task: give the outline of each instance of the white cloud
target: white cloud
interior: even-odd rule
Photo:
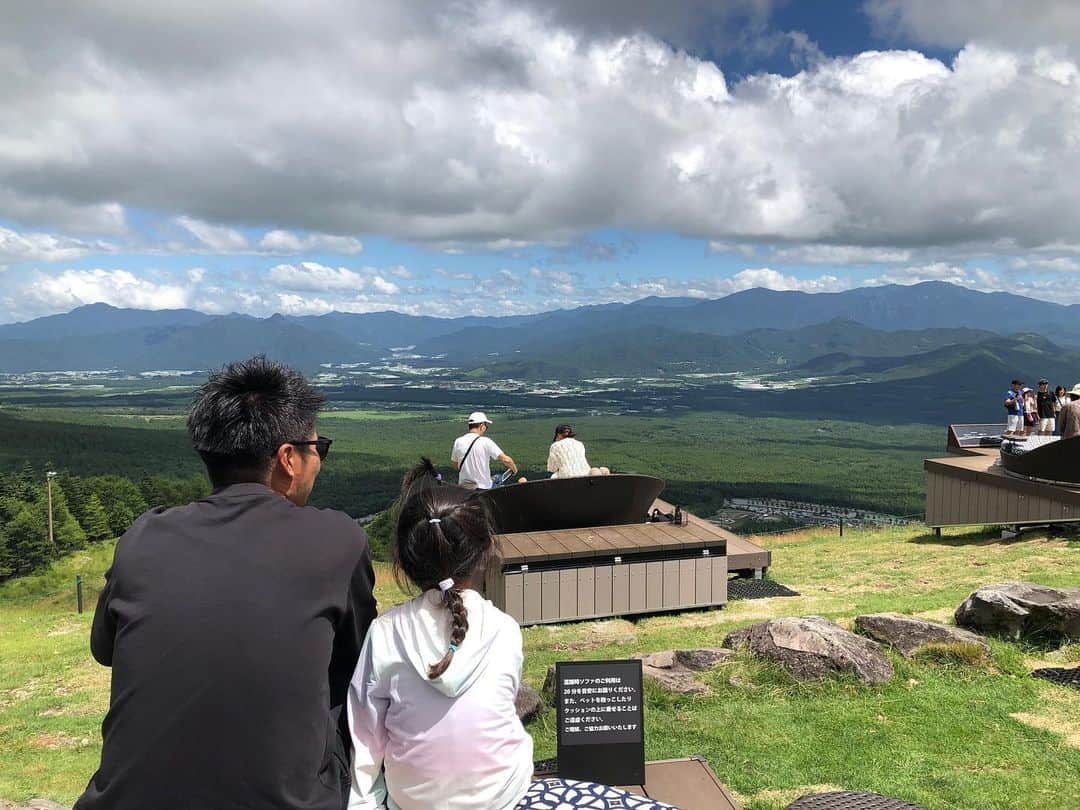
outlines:
[[[1029,48],[1055,43],[1075,45],[1080,42],[1080,5],[1070,0],[965,0],[961,2],[942,2],[938,0],[866,0],[864,8],[879,34],[888,38],[902,34],[922,44],[956,48],[973,41],[994,43],[1007,46]]]
[[[186,216],[182,216],[175,219],[177,224],[189,232],[203,245],[216,252],[223,253],[246,250],[249,246],[247,238],[237,230],[228,227],[218,226]]]
[[[35,273],[29,284],[19,291],[22,311],[37,315],[69,310],[90,303],[103,302],[114,306],[156,310],[161,309],[184,308],[191,304],[192,287],[169,280],[158,282],[136,276],[127,270],[115,269],[92,269],[88,270],[66,270],[56,275],[49,275],[39,272]]]
[[[0,260],[13,262],[30,261],[52,262],[67,261],[95,254],[116,252],[115,245],[98,240],[90,242],[65,236],[34,232],[26,233],[0,227]]]
[[[1065,273],[1080,273],[1080,258],[1073,256],[1060,256],[1051,258],[1015,258],[1010,265],[1014,270],[1033,270],[1042,272]],[[1075,281],[1080,286],[1080,276]]]
[[[343,267],[333,268],[314,262],[302,262],[298,264],[280,264],[273,267],[268,271],[268,278],[274,284],[284,289],[294,291],[361,291],[367,287],[368,280],[361,274]]]
[[[995,291],[1004,289],[1003,282],[998,274],[978,267],[973,268],[942,262],[935,262],[929,264],[890,269],[862,282],[867,286],[873,286],[891,284],[908,285],[931,281],[942,281],[984,291]]]
[[[383,295],[395,295],[400,292],[400,288],[395,284],[387,280],[380,276],[376,275],[371,278],[371,285],[374,292]]]
[[[270,282],[283,290],[298,291],[357,293],[366,290],[378,295],[395,295],[401,292],[399,286],[388,280],[375,268],[366,267],[358,271],[342,267],[334,268],[314,262],[301,262],[297,264],[278,264],[268,270],[267,277]]]
[[[543,296],[551,295],[572,296],[578,293],[584,280],[582,274],[575,272],[545,269],[533,266],[529,271],[529,276],[537,282],[536,289]]]
[[[241,226],[273,227],[268,245],[284,250],[304,241],[281,232],[370,233],[437,244],[468,243],[509,250],[537,242],[569,244],[582,232],[609,226],[681,233],[719,242],[803,241],[857,246],[985,244],[1008,237],[1027,249],[1065,239],[1080,231],[1080,153],[1074,136],[1080,126],[1079,59],[1072,51],[956,28],[978,42],[965,45],[951,67],[912,51],[866,52],[850,58],[820,59],[795,76],[759,75],[731,84],[716,65],[670,46],[635,23],[599,24],[603,15],[499,0],[444,5],[421,0],[386,3],[318,0],[315,7],[283,5],[255,16],[248,2],[219,0],[212,14],[184,5],[79,3],[62,16],[31,4],[5,20],[0,49],[6,55],[0,80],[0,218],[52,216],[46,203],[76,211],[134,208],[171,212],[197,224],[197,238],[232,251],[242,244]],[[1023,29],[1030,4],[980,1],[979,12],[954,10],[969,4],[911,3],[904,20],[932,11],[946,20],[1002,17],[995,29]],[[1044,36],[1079,41],[1068,5],[1029,14]],[[628,19],[659,26],[661,15],[634,3]],[[882,0],[875,7],[886,17],[897,4]]]
[[[448,279],[462,281],[473,281],[476,277],[474,273],[463,271],[450,271],[445,268],[438,267],[433,270],[435,274]]]
[[[363,249],[363,243],[357,238],[315,233],[300,236],[289,231],[279,229],[267,232],[259,241],[259,248],[266,252],[286,254],[321,252],[349,255],[359,254]]]
[[[850,282],[844,282],[832,275],[804,278],[784,274],[770,268],[759,268],[757,269],[746,269],[736,273],[728,279],[717,280],[721,289],[726,288],[733,292],[759,287],[780,291],[829,292],[849,288]]]
[[[856,286],[848,279],[842,279],[830,274],[806,278],[787,275],[771,268],[748,268],[729,276],[719,276],[691,279],[676,279],[665,276],[635,280],[620,280],[608,287],[594,288],[588,292],[597,300],[609,300],[630,301],[647,296],[709,298],[717,298],[757,287],[781,291],[799,291],[812,293],[841,291]]]
[[[780,248],[772,250],[772,257],[777,261],[791,263],[824,264],[833,265],[858,265],[895,263],[911,261],[912,251],[904,249],[886,248],[873,248],[851,245],[808,244],[795,247]]]

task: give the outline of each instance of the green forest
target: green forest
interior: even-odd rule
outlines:
[[[741,416],[724,413],[689,413],[671,417],[621,416],[504,412],[490,412],[495,422],[490,434],[530,478],[545,477],[547,451],[555,423],[571,420],[592,461],[619,471],[658,475],[668,483],[663,497],[703,515],[711,514],[730,496],[787,498],[906,515],[919,514],[924,508],[923,458],[940,453],[944,438],[942,429],[923,425],[873,425],[842,421]],[[0,578],[22,573],[82,544],[120,535],[144,509],[186,503],[210,491],[202,465],[187,439],[183,413],[173,409],[155,413],[102,408],[6,408],[0,410],[0,460],[7,472],[0,480],[3,527],[0,531]],[[335,439],[311,498],[314,506],[340,509],[358,518],[381,512],[394,500],[403,472],[424,454],[449,471],[449,447],[465,428],[456,414],[445,411],[329,410],[320,417],[319,432]],[[47,537],[47,470],[58,473],[53,480],[54,543]],[[378,549],[385,541],[385,520],[372,525]]]
[[[152,507],[171,507],[196,500],[210,491],[205,477],[195,475],[182,479],[155,474],[142,476],[137,481],[115,474],[80,476],[67,471],[59,473],[36,467],[27,460],[17,471],[0,476],[0,581],[34,571],[65,554],[121,535],[141,513]]]

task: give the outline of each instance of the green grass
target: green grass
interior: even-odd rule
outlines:
[[[956,651],[906,660],[890,653],[897,675],[887,686],[866,687],[846,678],[807,685],[794,682],[778,668],[739,655],[705,676],[708,694],[678,698],[649,683],[646,689],[647,756],[652,759],[701,754],[749,810],[774,810],[818,786],[878,791],[931,809],[1062,808],[1063,797],[1080,795],[1080,694],[1027,676],[1036,665],[1070,665],[1080,661],[1080,643],[1057,648],[993,641],[989,660],[974,660]],[[773,577],[802,593],[799,597],[730,603],[724,610],[527,628],[525,679],[539,688],[548,666],[555,661],[623,657],[664,649],[719,645],[731,629],[774,616],[818,614],[848,625],[858,613],[890,610],[945,621],[966,594],[980,584],[1020,577],[1050,585],[1077,585],[1080,551],[1076,538],[1025,532],[1020,540],[1000,541],[992,531],[964,531],[939,538],[915,529],[884,531],[818,531],[764,538],[774,553]],[[57,562],[49,571],[0,586],[0,799],[22,800],[36,795],[71,803],[95,769],[100,751],[99,725],[108,702],[108,670],[93,663],[87,647],[90,614],[74,614],[74,576],[83,573],[91,601],[111,556],[111,543]],[[554,712],[550,710],[531,726],[538,758],[555,754]],[[384,607],[405,598],[380,566],[378,596]]]

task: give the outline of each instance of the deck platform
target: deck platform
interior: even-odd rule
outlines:
[[[657,498],[665,483],[661,479],[632,473],[519,483],[485,492],[502,555],[486,570],[482,590],[495,605],[524,625],[653,613],[693,608],[719,607],[727,603],[728,573],[761,577],[771,561],[771,552]]]
[[[668,804],[681,810],[739,810],[739,806],[727,788],[720,782],[704,760],[698,757],[648,762],[645,767],[646,786],[622,786],[629,791]]]
[[[979,447],[961,449],[961,453],[947,457],[925,460],[924,466],[927,476],[927,500],[926,525],[935,529],[947,526],[985,525],[1039,525],[1080,520],[1080,487],[1069,487],[1011,476],[997,462],[999,450]]]
[[[726,541],[729,573],[735,573],[747,577],[761,578],[771,564],[771,551],[755,544],[743,537],[720,527],[691,513],[687,513],[688,522],[693,525],[704,527],[710,532]],[[671,513],[674,509],[673,505],[661,499],[657,499],[653,504],[654,508],[659,508],[662,512]]]

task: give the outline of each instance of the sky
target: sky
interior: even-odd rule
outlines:
[[[7,5],[0,33],[0,322],[22,321],[92,303],[258,315],[392,310],[438,316],[514,314],[660,295],[715,298],[752,287],[815,292],[939,279],[986,291],[1002,290],[1069,305],[1080,301],[1080,5],[1072,0],[518,0],[189,0],[184,3],[41,0]]]

